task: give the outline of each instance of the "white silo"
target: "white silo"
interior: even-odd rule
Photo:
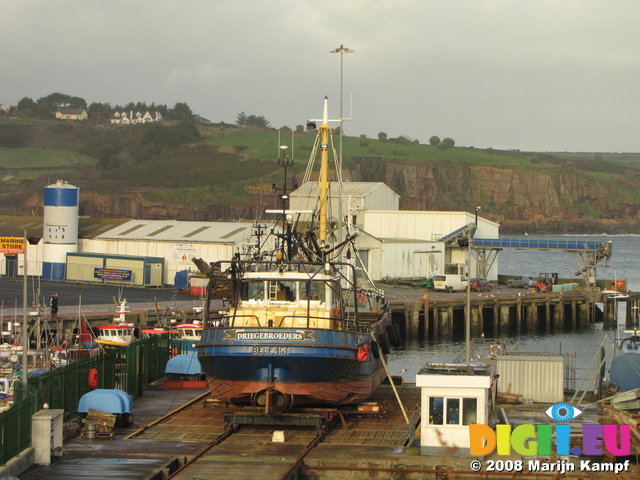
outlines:
[[[66,275],[66,255],[70,252],[77,252],[78,238],[79,192],[78,188],[59,179],[55,184],[45,187],[44,192],[43,248],[43,262],[42,279],[65,281]]]

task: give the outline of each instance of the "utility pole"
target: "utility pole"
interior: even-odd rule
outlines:
[[[28,382],[28,338],[27,315],[27,277],[28,273],[27,252],[28,246],[27,231],[25,228],[23,242],[24,247],[23,258],[24,265],[23,266],[23,308],[22,331],[22,383],[26,386]]]
[[[354,51],[347,48],[342,44],[337,48],[329,52],[332,53],[340,53],[340,107],[339,124],[340,128],[339,143],[339,157],[338,162],[339,164],[337,170],[342,173],[343,153],[343,127],[344,123],[343,104],[343,57],[344,53],[354,53]],[[344,215],[342,201],[342,192],[340,191],[339,199],[338,232],[338,243],[342,243],[342,237],[343,215]]]
[[[470,229],[467,229],[468,242],[467,255],[467,279],[465,323],[465,354],[466,364],[470,366],[471,356],[471,341],[470,337],[471,321],[471,296],[470,289],[471,257],[472,239],[473,235]]]

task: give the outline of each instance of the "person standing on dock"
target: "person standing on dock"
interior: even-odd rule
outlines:
[[[51,315],[52,317],[56,317],[58,312],[58,293],[55,293],[51,296],[50,301]]]

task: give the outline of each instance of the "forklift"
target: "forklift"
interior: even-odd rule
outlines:
[[[558,273],[540,273],[536,281],[536,291],[539,293],[549,293],[552,291],[552,287],[558,283]]]

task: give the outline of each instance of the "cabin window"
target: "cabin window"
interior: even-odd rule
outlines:
[[[306,282],[300,283],[299,290],[300,288],[300,300],[312,300],[319,301],[324,303],[326,294],[325,293],[325,286],[324,282]]]
[[[277,284],[276,297],[275,301],[280,301],[295,302],[297,298],[296,286],[296,282],[279,281]]]
[[[253,282],[242,282],[240,288],[240,296],[241,300],[247,300],[264,301],[264,282],[260,281],[255,281]]]
[[[429,407],[429,416],[428,423],[431,425],[468,425],[477,423],[477,398],[457,398],[429,397],[428,405]]]
[[[429,397],[429,403],[428,401],[429,409],[429,423],[435,425],[442,425],[444,416],[443,413],[443,397]]]
[[[447,413],[446,417],[447,417],[446,423],[452,425],[456,425],[460,424],[460,398],[446,398],[447,409]]]
[[[477,398],[463,398],[463,425],[469,425],[477,423]]]

